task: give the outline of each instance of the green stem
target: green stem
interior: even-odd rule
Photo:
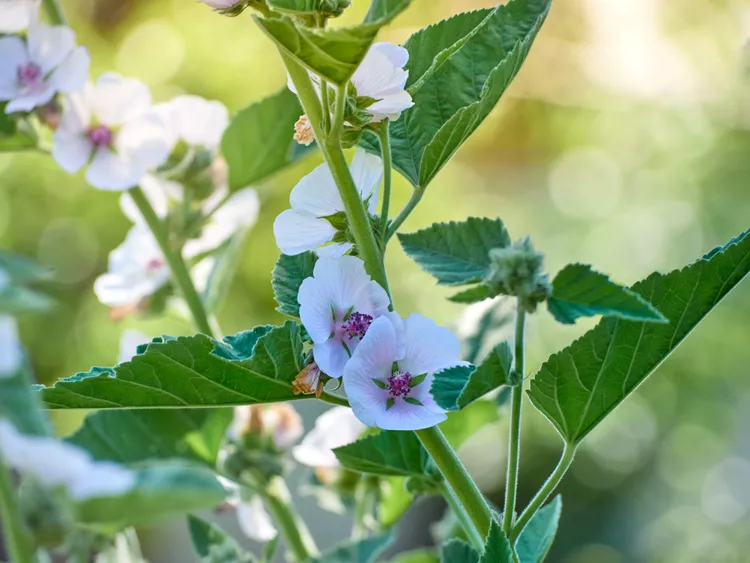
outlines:
[[[387,118],[381,125],[378,131],[380,142],[384,173],[383,188],[383,198],[381,210],[380,225],[380,232],[383,250],[385,249],[387,237],[392,178],[392,160],[389,133],[389,121]]]
[[[269,482],[268,486],[259,491],[273,517],[276,524],[281,530],[282,535],[295,560],[299,563],[305,562],[312,556],[317,555],[318,551],[310,533],[301,518],[296,514],[291,506],[291,497],[286,484],[281,477],[275,477]]]
[[[468,513],[459,500],[452,488],[447,483],[442,482],[439,487],[441,493],[457,518],[473,547],[481,553],[484,549],[484,540],[477,530]]]
[[[561,458],[553,472],[519,517],[509,536],[512,545],[514,544],[525,527],[557,487],[570,467],[575,455],[577,445],[566,444],[563,450]]]
[[[155,238],[170,269],[175,284],[185,300],[192,315],[198,330],[207,335],[213,335],[213,331],[202,301],[193,283],[186,265],[180,253],[172,248],[168,235],[162,222],[156,214],[141,188],[137,186],[130,189],[129,193]]]
[[[333,119],[330,130],[329,140],[336,143],[336,146],[340,146],[341,135],[342,135],[345,118],[345,113],[347,97],[347,85],[336,88],[336,92],[335,105]]]
[[[16,494],[13,488],[11,471],[0,461],[0,514],[3,526],[3,536],[5,540],[8,553],[11,563],[34,563],[34,549],[29,537],[20,520]]]
[[[408,217],[419,202],[424,194],[424,189],[420,188],[415,188],[409,200],[405,206],[395,219],[390,224],[385,238],[386,242],[397,232],[401,225]]]
[[[322,116],[323,123],[322,124],[324,131],[330,131],[331,124],[330,121],[331,110],[330,109],[330,90],[328,85],[326,81],[322,80],[321,83],[321,94]]]
[[[520,452],[521,420],[523,397],[524,356],[525,344],[525,311],[519,300],[516,316],[515,339],[514,375],[521,380],[512,388],[511,410],[508,445],[508,457],[505,500],[503,519],[503,529],[508,536],[512,528],[515,515]]]
[[[347,399],[334,395],[329,394],[324,392],[319,399],[330,404],[341,406],[350,407],[349,403]]]
[[[42,0],[43,7],[50,21],[54,25],[66,25],[67,21],[61,6],[58,0]]]
[[[452,489],[482,538],[487,536],[492,518],[492,512],[483,495],[438,427],[434,426],[430,428],[414,431]]]

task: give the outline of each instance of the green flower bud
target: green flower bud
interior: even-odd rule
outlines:
[[[524,237],[508,247],[491,249],[489,253],[490,263],[489,274],[484,282],[499,294],[517,296],[528,312],[535,311],[537,304],[546,300],[551,292],[551,287],[548,276],[543,271],[544,254],[534,249],[529,237]]]

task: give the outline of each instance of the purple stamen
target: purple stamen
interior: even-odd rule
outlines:
[[[103,125],[97,125],[99,126],[91,127],[88,131],[88,136],[92,143],[97,147],[109,146],[112,141],[112,133],[109,128]]]
[[[164,266],[164,261],[160,259],[154,258],[153,258],[147,262],[146,268],[149,272],[153,272],[159,269]]]
[[[25,87],[35,87],[39,85],[43,76],[42,70],[40,66],[32,62],[29,62],[21,65],[17,68],[17,79],[20,84]]]
[[[411,390],[412,375],[408,372],[404,372],[399,370],[386,379],[387,386],[390,396],[394,398],[397,397],[407,398]]]
[[[343,333],[351,339],[356,338],[362,339],[369,328],[373,321],[373,317],[369,315],[353,311],[342,325]]]

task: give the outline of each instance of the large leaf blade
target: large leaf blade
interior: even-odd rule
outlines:
[[[670,320],[669,324],[646,323],[606,317],[597,326],[571,345],[548,359],[533,379],[528,393],[532,402],[556,428],[568,443],[577,444],[650,375],[701,321],[750,271],[750,230],[721,247],[717,248],[691,265],[667,274],[653,274],[630,289],[642,296]]]
[[[396,476],[410,476],[423,477],[426,473],[429,456],[414,433],[410,432],[390,431],[383,431],[378,434],[361,439],[353,443],[334,449],[334,453],[343,467],[355,471],[372,474]]]

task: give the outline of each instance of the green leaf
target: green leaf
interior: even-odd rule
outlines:
[[[614,316],[629,320],[657,322],[667,322],[666,318],[640,295],[626,288],[611,282],[607,276],[593,270],[588,265],[576,264],[568,264],[555,277],[552,284],[552,293],[547,303],[548,309],[557,321],[566,324],[573,324],[580,317],[597,315]]]
[[[513,0],[507,4],[493,9],[464,13],[421,30],[408,39],[405,45],[410,54],[408,87],[415,105],[390,126],[391,143],[394,166],[416,187],[424,188],[489,114],[520,69],[545,18],[550,6],[550,0]],[[375,135],[365,135],[360,142],[369,152],[380,153]]]
[[[281,254],[273,270],[272,277],[272,284],[275,298],[279,306],[276,310],[281,313],[299,318],[299,306],[298,297],[299,289],[304,279],[312,276],[314,267],[318,256],[313,252],[308,251],[294,256]]]
[[[225,359],[235,361],[242,361],[251,358],[254,353],[256,345],[261,338],[277,327],[270,325],[259,325],[250,330],[243,331],[233,336],[228,336],[224,338],[221,345],[217,345],[213,353]]]
[[[376,559],[395,541],[395,534],[391,532],[385,534],[374,536],[355,542],[346,542],[325,553],[318,557],[311,559],[311,563],[375,563]]]
[[[496,346],[479,366],[458,366],[446,369],[435,374],[431,389],[431,393],[438,405],[447,410],[460,410],[479,398],[503,385],[507,385],[513,357],[510,345],[507,341]]]
[[[501,220],[494,219],[469,217],[466,221],[460,222],[436,223],[415,233],[397,234],[405,251],[421,268],[435,277],[440,285],[462,285],[481,281],[488,273],[490,261],[488,252],[494,248],[510,246],[510,237]]]
[[[441,563],[479,563],[480,554],[472,547],[464,541],[457,539],[451,539],[442,545]]]
[[[312,14],[324,12],[330,3],[325,0],[267,0],[269,7],[275,11],[293,14]]]
[[[14,373],[0,377],[0,419],[9,419],[22,434],[41,435],[52,435],[52,429],[48,420],[41,409],[41,403],[37,394],[31,389],[31,368],[24,353],[22,358]]]
[[[207,522],[193,515],[188,515],[188,521],[189,533],[196,553],[203,563],[253,563],[257,560],[250,554],[244,551],[233,538],[224,532],[218,525]]]
[[[0,102],[0,152],[17,151],[37,147],[37,142],[34,133],[30,126],[26,123],[19,121],[19,114],[6,114],[5,109],[8,102]]]
[[[532,402],[548,419],[568,443],[577,444],[610,413],[656,369],[700,322],[750,271],[750,238],[749,230],[725,245],[714,250],[691,265],[667,274],[653,274],[630,289],[642,296],[670,320],[669,324],[646,323],[606,317],[592,330],[563,350],[550,357],[532,381],[529,393]]]
[[[547,505],[538,511],[523,530],[516,542],[515,547],[520,563],[539,563],[543,562],[554,540],[557,530],[558,524],[562,509],[562,498],[558,495]]]
[[[43,312],[51,308],[53,301],[45,295],[28,286],[36,282],[50,280],[50,271],[32,261],[20,256],[6,252],[0,250],[0,314],[19,315],[27,313]]]
[[[381,475],[425,477],[429,456],[413,432],[389,431],[383,431],[378,434],[366,437],[348,445],[334,449],[334,453],[343,467],[358,472]]]
[[[485,543],[484,551],[478,563],[513,563],[513,556],[511,547],[508,539],[499,524],[493,520],[491,524],[489,533]]]
[[[470,304],[477,303],[496,296],[495,292],[489,287],[483,284],[479,284],[470,287],[447,298],[452,302]]]
[[[119,527],[136,524],[141,525],[158,521],[166,517],[181,513],[215,507],[223,501],[228,494],[212,472],[205,468],[181,463],[171,463],[161,462],[137,470],[136,485],[133,490],[119,497],[105,497],[89,499],[78,506],[78,518],[82,523],[115,526]]]
[[[26,282],[43,280],[51,278],[51,273],[49,269],[29,259],[19,255],[0,250],[0,270],[8,274],[13,281],[20,282]]]
[[[408,6],[411,0],[375,0],[364,22],[358,26],[323,30],[307,27],[286,16],[270,19],[255,17],[256,21],[264,32],[282,49],[298,62],[316,74],[339,86],[344,86],[356,70],[374,41],[379,29],[391,21]]]
[[[85,449],[97,460],[111,460],[127,465],[153,459],[170,459],[179,458],[215,466],[218,452],[233,415],[232,409],[158,409],[154,410],[112,410],[96,412],[86,417],[81,428],[66,440]]]
[[[284,326],[271,329],[256,342],[251,358],[240,361],[230,361],[213,353],[215,349],[226,350],[224,346],[202,334],[149,344],[145,351],[127,362],[112,368],[93,368],[90,372],[78,374],[41,389],[42,398],[51,409],[72,408],[178,408],[243,405],[294,400],[292,382],[303,367],[302,343],[299,324],[289,321]]]
[[[234,116],[222,138],[221,149],[228,166],[230,190],[234,191],[262,181],[296,161],[310,154],[313,148],[300,145],[293,139],[294,124],[303,112],[296,95],[286,88],[279,92],[249,106],[240,111]]]

